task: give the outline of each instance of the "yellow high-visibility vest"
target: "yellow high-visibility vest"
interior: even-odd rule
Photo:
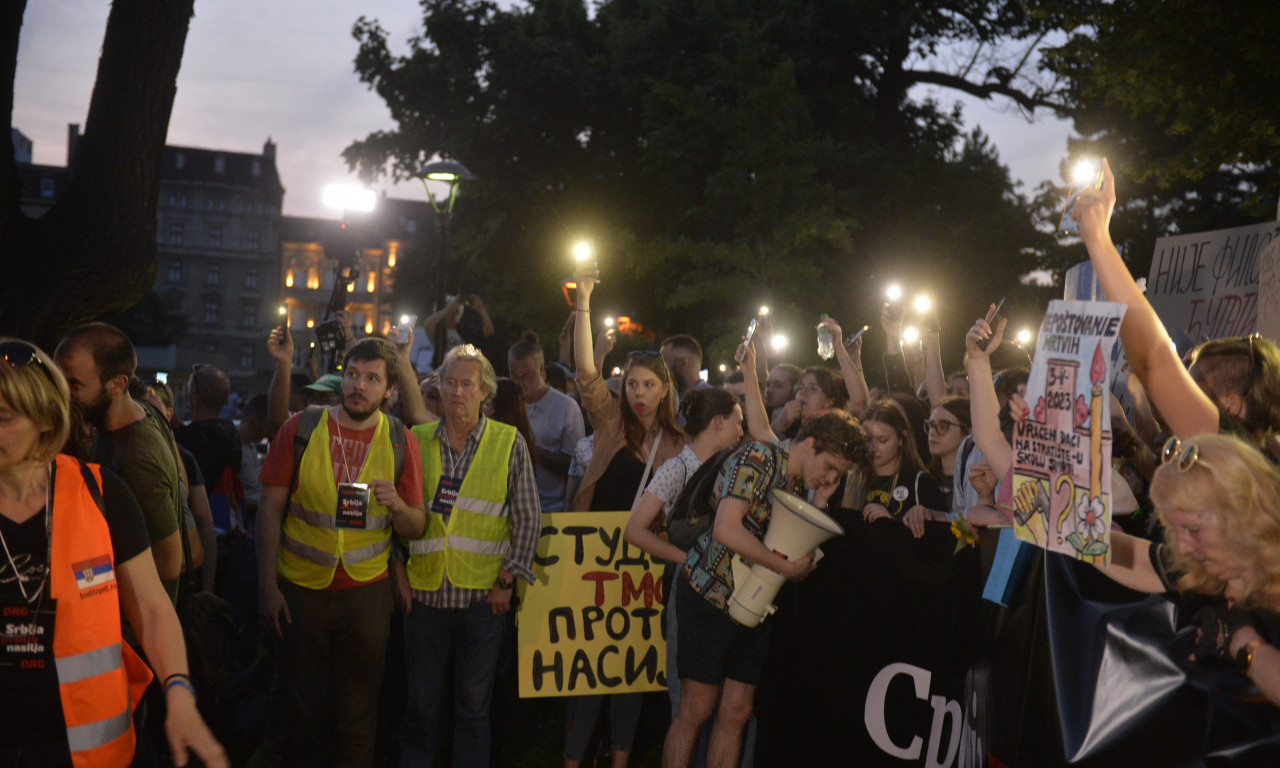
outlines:
[[[338,495],[330,448],[329,415],[326,409],[307,443],[298,470],[298,488],[292,493],[283,528],[278,559],[278,573],[293,584],[312,589],[325,589],[330,585],[340,557],[347,573],[356,581],[370,581],[386,572],[391,539],[391,517],[388,510],[371,495],[365,530],[336,528]],[[356,482],[365,483],[378,479],[394,479],[395,471],[389,419],[379,412],[379,418],[365,463]]]
[[[474,456],[460,487],[447,523],[443,515],[431,509],[442,474],[439,422],[415,426],[410,430],[419,440],[423,464],[424,496],[428,506],[426,525],[422,537],[408,542],[409,556],[407,569],[410,585],[414,590],[429,591],[440,588],[446,574],[454,586],[473,589],[488,589],[494,586],[510,546],[511,528],[505,510],[510,456],[517,432],[513,426],[488,419]]]

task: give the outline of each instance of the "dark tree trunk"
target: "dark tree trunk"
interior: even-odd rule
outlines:
[[[145,297],[154,282],[156,263],[156,219],[163,151],[194,0],[113,0],[90,107],[66,194],[41,218],[32,220],[20,213],[18,184],[10,142],[0,143],[0,276],[0,333],[30,339],[49,349],[66,330],[83,322],[126,309]],[[26,0],[0,10],[0,68],[0,82],[9,83],[1,98],[11,125],[18,32]]]

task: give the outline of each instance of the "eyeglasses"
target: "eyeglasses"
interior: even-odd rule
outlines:
[[[197,363],[192,365],[191,371],[192,375],[190,386],[192,394],[199,395],[199,377],[201,369],[208,367],[204,364]]]
[[[36,347],[28,343],[20,341],[9,341],[0,343],[0,360],[15,369],[23,368],[29,365],[36,365],[50,382],[56,384],[55,378],[40,356]]]
[[[1198,447],[1194,444],[1183,446],[1179,438],[1175,436],[1168,439],[1164,445],[1161,454],[1162,464],[1170,464],[1176,459],[1176,465],[1181,472],[1185,472],[1198,463],[1200,457]]]
[[[925,426],[928,432],[935,433],[940,436],[945,435],[949,432],[952,427],[958,427],[963,426],[957,422],[941,419],[937,420],[929,420],[925,422]]]

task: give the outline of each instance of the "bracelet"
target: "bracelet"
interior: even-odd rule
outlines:
[[[587,314],[591,313],[589,308],[585,309],[574,309],[575,313],[582,313]]]
[[[167,676],[162,682],[162,686],[167,686],[169,682],[177,678],[186,679],[184,680],[190,681],[189,675],[185,673],[174,673]]]
[[[179,687],[186,688],[191,694],[194,699],[198,698],[194,686],[184,677],[171,676],[163,686],[163,692],[167,694],[168,690],[174,687]]]

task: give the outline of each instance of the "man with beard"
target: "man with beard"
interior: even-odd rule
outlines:
[[[672,375],[680,399],[682,399],[695,389],[710,386],[699,377],[702,364],[702,348],[695,338],[685,333],[669,337],[662,342],[660,353]]]
[[[392,594],[386,578],[392,532],[416,538],[423,530],[421,458],[404,425],[380,410],[394,390],[399,365],[393,348],[383,339],[367,338],[350,347],[343,360],[341,405],[309,409],[291,417],[277,432],[259,475],[262,484],[256,529],[259,578],[259,615],[264,631],[281,641],[277,676],[284,765],[373,766],[378,704],[392,609]]]
[[[536,454],[535,476],[538,488],[541,511],[545,513],[563,511],[568,468],[577,444],[585,435],[585,426],[580,408],[573,399],[548,384],[543,352],[535,333],[529,331],[508,350],[508,366],[511,379],[521,388],[535,445],[529,446]]]
[[[506,621],[517,576],[533,584],[532,562],[541,527],[538,493],[527,444],[514,427],[484,417],[481,407],[497,390],[493,366],[473,345],[465,344],[451,349],[438,368],[442,397],[440,421],[416,426],[411,430],[421,448],[426,495],[431,498],[425,531],[409,537],[407,565],[394,564],[399,599],[410,606],[405,621],[408,698],[401,736],[400,766],[418,768],[434,765],[441,704],[448,687],[445,677],[451,657],[455,666],[453,766],[483,768],[491,763],[490,705]]]
[[[160,578],[171,600],[176,603],[179,578],[183,562],[178,518],[183,508],[183,494],[178,466],[170,441],[170,431],[157,412],[140,404],[129,395],[128,385],[135,372],[137,360],[135,349],[125,334],[113,326],[103,323],[91,323],[73,329],[55,349],[55,360],[67,379],[73,403],[82,410],[85,420],[97,430],[92,453],[94,460],[122,477],[139,503],[145,517],[153,555]]]

